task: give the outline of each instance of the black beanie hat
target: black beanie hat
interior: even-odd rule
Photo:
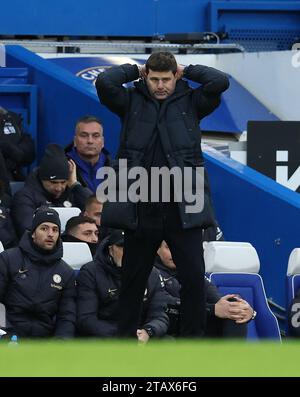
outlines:
[[[42,180],[68,180],[69,176],[69,169],[68,160],[64,152],[63,148],[56,144],[48,144],[46,148],[45,153],[41,161],[39,169],[39,178]]]
[[[108,239],[108,245],[116,245],[122,247],[124,246],[124,231],[116,229],[112,231]]]
[[[40,207],[35,211],[32,222],[31,232],[35,232],[33,231],[41,224],[45,222],[50,222],[58,226],[59,228],[59,234],[61,230],[61,224],[58,212],[53,209],[54,208],[44,207]]]

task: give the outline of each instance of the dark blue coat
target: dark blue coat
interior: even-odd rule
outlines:
[[[13,200],[12,211],[11,211],[17,234],[21,237],[25,230],[30,230],[34,211],[41,206],[64,207],[66,202],[69,206],[78,207],[83,211],[85,208],[86,199],[92,195],[92,193],[89,189],[78,184],[71,188],[67,188],[59,198],[55,198],[48,192],[44,189],[38,175],[38,171],[36,170],[30,175],[26,181],[25,186],[14,195]]]
[[[77,323],[79,334],[88,336],[109,337],[117,336],[117,308],[121,282],[121,269],[116,266],[108,254],[107,247],[107,239],[104,239],[100,246],[95,260],[83,266],[80,270],[77,279],[77,284],[78,296],[77,301],[78,319]],[[146,328],[150,327],[153,331],[155,336],[161,336],[167,333],[168,325],[168,317],[166,313],[167,304],[166,297],[162,282],[157,270],[153,270],[149,277],[143,300],[142,316],[140,320],[140,328]]]
[[[193,175],[192,188],[195,192],[196,167],[203,167],[203,159],[201,149],[201,133],[198,122],[213,111],[220,103],[220,94],[229,87],[229,80],[225,74],[215,69],[199,65],[191,65],[184,70],[186,78],[201,84],[199,88],[193,89],[182,79],[177,82],[174,93],[160,103],[150,95],[146,84],[143,79],[135,83],[133,88],[124,88],[123,84],[138,79],[139,73],[137,65],[126,64],[113,67],[98,75],[96,86],[100,101],[121,118],[122,124],[121,140],[117,158],[126,159],[128,168],[143,166],[143,159],[154,133],[158,132],[163,152],[170,168],[179,167],[183,173],[184,166],[191,168]],[[108,202],[103,206],[102,221],[105,225],[118,228],[136,230],[138,223],[136,207],[136,203]],[[184,196],[183,201],[178,204],[183,228],[204,227],[211,224],[213,220],[209,209],[205,207],[202,212],[194,213],[187,213],[186,208],[187,203]],[[209,196],[207,185],[205,194]],[[210,198],[206,197],[204,201],[208,202]]]
[[[101,181],[100,179],[97,179],[97,170],[104,166],[106,167],[111,165],[111,159],[108,151],[104,148],[102,149],[101,154],[97,163],[93,165],[81,159],[77,152],[76,148],[71,143],[65,150],[66,156],[72,159],[76,164],[76,170],[77,180],[83,185],[81,186],[88,187],[95,195],[98,186]]]
[[[60,239],[55,250],[48,254],[41,253],[33,246],[30,233],[26,232],[22,238],[18,247],[7,250],[0,254],[0,302],[6,306],[6,316],[9,332],[13,332],[20,336],[31,337],[47,337],[51,336],[70,337],[74,335],[76,318],[75,287],[75,275],[73,270],[61,259],[63,254],[62,245]]]

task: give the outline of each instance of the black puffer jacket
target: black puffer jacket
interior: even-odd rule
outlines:
[[[14,181],[22,181],[25,179],[21,168],[31,164],[35,158],[35,147],[34,142],[31,136],[23,131],[21,115],[7,110],[0,107],[0,152],[5,160],[6,169],[9,180]],[[4,132],[8,129],[10,133]]]
[[[10,248],[16,246],[18,241],[14,226],[11,218],[10,209],[12,202],[12,198],[7,194],[2,192],[0,187],[0,239],[5,249]]]
[[[40,253],[33,244],[30,235],[27,231],[22,238],[18,247],[0,253],[0,301],[5,305],[8,326],[8,330],[20,336],[31,337],[47,337],[51,336],[70,337],[74,335],[76,316],[76,305],[75,276],[74,272],[61,258],[63,254],[62,244],[60,239],[55,250],[48,254]]]
[[[128,168],[143,166],[143,159],[155,132],[158,131],[163,151],[169,167],[179,167],[183,173],[184,166],[192,169],[192,191],[196,190],[196,167],[203,167],[203,158],[201,150],[201,133],[198,122],[213,111],[220,103],[220,94],[229,87],[229,80],[225,74],[215,69],[200,65],[191,65],[185,69],[185,77],[202,85],[196,89],[190,88],[187,82],[181,79],[177,83],[174,93],[160,103],[150,95],[146,84],[143,79],[135,83],[133,88],[124,88],[123,84],[138,79],[139,73],[137,65],[124,64],[120,66],[112,67],[99,75],[96,82],[96,87],[100,101],[113,112],[120,116],[122,123],[121,141],[117,158],[126,159]],[[136,203],[121,203],[106,202],[103,207],[102,222],[108,226],[126,229],[136,229],[138,225]],[[186,211],[187,202],[184,196],[182,202],[178,203],[183,228],[204,227],[212,223],[212,215],[206,207],[202,212],[190,213]],[[209,202],[208,185],[206,187],[206,202]]]
[[[66,206],[78,207],[83,211],[85,207],[85,203],[88,197],[92,196],[92,192],[87,188],[82,187],[80,184],[76,184],[71,190],[67,187],[63,194],[58,198],[54,198],[51,194],[44,189],[38,176],[38,170],[35,170],[27,179],[24,187],[15,194],[13,198],[12,215],[16,230],[20,238],[25,230],[30,230],[34,212],[38,207],[43,206],[63,207]]]
[[[108,254],[108,239],[104,239],[100,246],[95,261],[88,263],[81,268],[77,278],[78,294],[77,302],[78,318],[77,322],[79,333],[87,336],[110,337],[116,336],[117,332],[117,307],[121,281],[121,268],[117,267]],[[141,328],[150,327],[153,331],[155,336],[162,336],[167,333],[168,325],[168,317],[166,313],[166,294],[163,288],[161,279],[157,271],[153,270],[150,275],[145,292],[143,302],[142,316],[140,326]]]

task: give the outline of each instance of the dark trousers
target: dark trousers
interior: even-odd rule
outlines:
[[[205,325],[205,300],[204,275],[205,271],[202,242],[202,228],[182,229],[177,204],[146,204],[139,207],[139,228],[136,232],[129,231],[125,232],[124,250],[122,266],[122,283],[119,301],[119,336],[135,336],[141,313],[142,301],[148,278],[154,263],[155,256],[162,240],[166,241],[171,251],[173,260],[177,266],[178,277],[181,287],[180,295],[181,299],[181,323],[180,336],[187,337],[199,337],[204,335]]]
[[[247,335],[247,324],[238,324],[234,321],[229,319],[222,319],[214,316],[212,317],[208,317],[207,322],[207,326],[205,334],[205,337],[212,338],[242,338],[246,339]]]

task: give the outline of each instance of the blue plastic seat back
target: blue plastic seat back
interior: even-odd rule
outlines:
[[[287,315],[286,322],[286,334],[290,336],[290,331],[288,323],[288,318],[290,311],[291,304],[297,293],[297,292],[300,288],[300,274],[295,274],[293,275],[287,275],[286,280],[286,311]]]
[[[268,304],[261,276],[257,274],[243,273],[211,273],[211,280],[218,288],[221,294],[223,295],[235,293],[240,295],[244,299],[257,311],[256,319],[248,323],[247,339],[254,339],[269,338],[281,340],[280,332],[277,320],[276,318],[270,309]]]

